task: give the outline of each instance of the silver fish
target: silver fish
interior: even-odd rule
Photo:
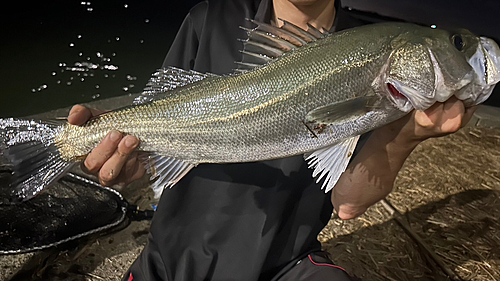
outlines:
[[[333,34],[326,34],[312,28],[307,33],[288,23],[281,29],[258,22],[256,28],[247,30],[249,39],[245,42],[244,57],[237,74],[222,76],[172,68],[162,69],[155,73],[137,104],[101,115],[81,127],[15,119],[0,119],[0,143],[5,164],[9,162],[15,176],[12,187],[20,198],[29,199],[56,180],[70,168],[72,164],[84,158],[104,137],[111,129],[138,137],[141,141],[139,149],[149,155],[148,167],[154,178],[153,188],[158,197],[164,188],[172,186],[192,168],[201,163],[226,163],[258,161],[304,154],[318,179],[326,177],[323,187],[328,191],[333,187],[347,165],[360,135],[402,117],[413,109],[424,110],[436,102],[442,102],[455,95],[469,106],[483,102],[491,93],[495,84],[500,81],[500,49],[493,40],[476,36],[466,30],[447,31],[403,23],[387,23],[364,26]]]

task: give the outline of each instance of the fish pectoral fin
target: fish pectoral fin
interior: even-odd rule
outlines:
[[[147,170],[151,175],[150,179],[152,182],[151,187],[153,190],[155,195],[155,199],[159,198],[165,188],[169,188],[173,186],[193,168],[197,165],[195,164],[189,163],[183,160],[178,159],[153,153],[148,155],[145,161],[145,166]]]
[[[314,168],[313,177],[316,178],[316,183],[318,183],[326,176],[321,188],[325,189],[325,193],[330,191],[334,187],[341,175],[345,170],[354,152],[357,143],[359,139],[359,136],[355,136],[344,140],[334,145],[320,149],[309,154],[304,155],[305,160],[308,162],[309,168]]]
[[[346,101],[327,105],[315,109],[309,112],[306,116],[305,123],[314,123],[327,125],[336,124],[341,122],[358,118],[371,111],[378,106],[380,99],[378,96],[365,96]]]

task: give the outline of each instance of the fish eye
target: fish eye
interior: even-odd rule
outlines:
[[[464,49],[465,45],[465,43],[462,38],[459,34],[456,34],[452,36],[452,40],[454,45],[457,50],[462,51]]]

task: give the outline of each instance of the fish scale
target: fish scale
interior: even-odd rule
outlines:
[[[194,163],[260,161],[262,152],[266,152],[266,158],[279,158],[301,153],[329,145],[334,141],[360,132],[352,125],[352,130],[339,135],[337,130],[330,130],[319,138],[313,138],[303,123],[306,113],[320,106],[354,98],[354,92],[358,97],[366,94],[366,88],[375,77],[376,72],[367,69],[380,67],[378,63],[386,54],[380,52],[380,48],[364,48],[365,52],[353,51],[333,42],[340,40],[333,35],[322,41],[312,43],[304,50],[287,54],[275,62],[254,71],[236,76],[224,76],[208,81],[201,81],[190,87],[178,89],[179,93],[172,93],[172,101],[168,98],[130,109],[120,110],[106,114],[107,119],[97,120],[85,127],[89,134],[95,134],[97,130],[108,133],[111,128],[138,137],[141,141],[140,150],[158,152]],[[78,155],[96,145],[101,138],[94,138],[87,143],[72,143],[71,147],[83,147],[72,154]],[[139,125],[129,120],[136,120],[142,112],[149,112],[146,116],[142,115]],[[311,60],[311,57],[324,57],[321,61]],[[158,112],[164,112],[164,116],[158,117]],[[70,133],[74,127],[68,126]]]
[[[309,33],[314,42],[304,43],[298,36],[289,42],[272,33],[280,34],[280,29],[256,22],[257,28],[247,31],[250,38],[259,38],[259,45],[265,45],[267,41],[290,50],[285,52],[277,47],[268,46],[259,54],[259,47],[246,40],[243,55],[248,54],[255,60],[251,63],[240,62],[239,74],[219,76],[171,68],[161,70],[153,76],[137,104],[99,115],[80,127],[68,124],[40,129],[40,134],[50,134],[51,138],[38,136],[37,126],[31,125],[29,136],[34,145],[44,146],[43,153],[50,153],[52,163],[44,163],[43,168],[32,168],[34,164],[40,166],[39,160],[28,155],[6,155],[7,161],[17,161],[14,169],[33,172],[33,176],[21,182],[14,188],[21,198],[30,198],[47,186],[68,169],[70,164],[83,158],[113,129],[140,138],[139,150],[149,154],[148,166],[153,178],[158,178],[153,187],[158,197],[163,187],[173,185],[192,168],[201,163],[226,163],[259,161],[304,154],[315,168],[314,175],[326,176],[326,190],[331,189],[347,165],[359,135],[402,117],[414,108],[424,111],[438,100],[445,100],[454,94],[469,105],[484,101],[500,78],[500,49],[492,40],[478,37],[465,30],[446,31],[402,23],[389,23],[364,26],[325,36],[318,30]],[[4,141],[7,150],[23,143],[10,140],[25,134],[23,121],[0,119],[0,139]],[[460,35],[465,45],[455,46],[452,39]],[[261,66],[254,67],[256,60],[262,60]],[[269,53],[278,54],[273,59]]]

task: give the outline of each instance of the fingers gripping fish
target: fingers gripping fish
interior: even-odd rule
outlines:
[[[0,159],[13,170],[12,188],[19,197],[26,200],[34,196],[69,170],[72,164],[82,160],[112,129],[138,137],[141,142],[138,149],[148,155],[148,167],[152,175],[154,191],[158,197],[164,188],[172,186],[194,167],[203,163],[228,163],[260,161],[304,154],[318,181],[324,178],[323,188],[327,191],[333,187],[348,163],[360,135],[402,117],[413,109],[424,110],[455,95],[468,106],[483,102],[491,93],[495,84],[500,81],[500,49],[493,40],[476,36],[466,30],[447,31],[403,23],[383,23],[354,28],[333,34],[327,34],[310,27],[308,33],[286,22],[286,30],[254,21],[257,27],[247,30],[248,40],[244,41],[243,59],[234,74],[222,76],[172,68],[161,69],[154,74],[143,93],[133,105],[103,114],[81,126],[16,119],[0,119]]]

